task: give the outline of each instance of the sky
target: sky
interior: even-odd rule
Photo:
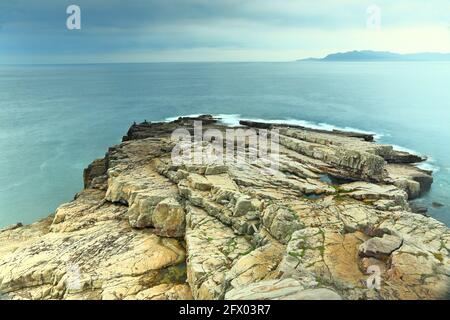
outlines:
[[[375,1],[353,0],[143,0],[0,0],[0,64],[29,63],[61,63],[211,61],[288,61],[310,57],[322,57],[329,53],[356,50],[376,50],[402,53],[425,52],[450,52],[450,0],[379,0]],[[67,15],[66,8],[70,5],[78,5],[81,10],[81,30],[69,30],[66,26]]]

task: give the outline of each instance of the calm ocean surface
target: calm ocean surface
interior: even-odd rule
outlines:
[[[108,147],[119,142],[133,121],[161,120],[180,115],[207,113],[227,115],[225,120],[232,123],[237,117],[259,119],[286,120],[314,125],[345,127],[378,133],[380,142],[394,144],[431,157],[426,166],[435,170],[435,181],[432,191],[421,201],[428,206],[434,201],[444,204],[443,208],[430,210],[430,214],[450,225],[450,63],[380,63],[293,62],[289,63],[202,63],[89,65],[67,66],[0,66],[0,227],[17,222],[30,223],[53,212],[58,205],[72,199],[74,194],[82,188],[82,171],[93,159],[103,156]]]

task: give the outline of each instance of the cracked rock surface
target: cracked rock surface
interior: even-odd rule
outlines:
[[[53,215],[26,227],[18,224],[0,231],[0,297],[11,299],[324,299],[438,299],[448,297],[450,273],[449,255],[450,233],[445,225],[433,219],[411,212],[408,202],[426,192],[433,180],[431,173],[413,166],[423,158],[393,150],[392,146],[375,144],[372,136],[342,132],[327,132],[304,128],[242,121],[249,128],[279,129],[279,168],[269,172],[262,162],[224,163],[205,165],[175,165],[170,158],[175,144],[171,139],[171,131],[182,127],[193,133],[194,121],[203,121],[203,130],[214,129],[224,132],[226,128],[210,115],[196,118],[182,118],[170,123],[145,123],[133,125],[119,145],[110,148],[104,158],[96,160],[84,171],[84,189],[70,202],[59,207]],[[365,284],[375,266],[381,283],[380,289],[371,289]]]

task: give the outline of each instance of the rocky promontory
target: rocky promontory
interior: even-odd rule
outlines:
[[[30,225],[15,225],[0,231],[0,298],[9,299],[335,299],[442,299],[448,297],[450,281],[449,249],[450,233],[447,227],[435,219],[411,212],[409,201],[419,197],[430,188],[433,181],[432,174],[414,166],[424,158],[394,150],[392,146],[376,144],[372,135],[336,131],[330,132],[300,127],[245,121],[240,122],[243,128],[277,129],[279,133],[279,167],[269,174],[264,166],[251,162],[199,165],[176,165],[170,160],[174,144],[170,136],[175,129],[184,128],[189,132],[193,131],[194,121],[203,121],[203,130],[214,129],[223,133],[227,128],[210,115],[196,118],[184,117],[172,122],[133,124],[120,145],[109,148],[104,158],[95,160],[84,172],[84,189],[77,194],[72,202],[61,205],[52,216]]]

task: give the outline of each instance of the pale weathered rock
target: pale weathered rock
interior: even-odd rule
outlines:
[[[205,173],[205,175],[214,175],[223,174],[227,172],[228,171],[228,167],[224,165],[210,165],[206,168]]]
[[[375,237],[370,239],[366,241],[360,246],[359,251],[361,256],[378,258],[379,259],[385,258],[393,252],[401,247],[403,240],[397,236],[387,235],[383,235],[382,238]]]
[[[315,289],[307,289],[296,294],[288,297],[288,299],[293,300],[328,300],[326,301],[335,300],[342,300],[342,298],[334,291],[329,289],[323,288],[319,288]]]
[[[234,209],[234,216],[240,217],[248,213],[248,212],[253,210],[251,199],[246,197],[241,197],[236,201],[236,205]]]
[[[354,198],[358,200],[367,201],[371,201],[376,202],[385,200],[384,205],[385,208],[389,208],[396,207],[404,210],[408,208],[408,197],[407,193],[400,189],[394,186],[390,185],[378,185],[370,183],[362,182],[352,182],[354,183],[344,184],[339,186],[339,190],[347,193],[347,195]],[[378,205],[383,207],[383,205],[379,202]],[[386,200],[390,200],[390,202],[386,204]]]
[[[165,236],[180,237],[184,236],[185,232],[185,213],[184,209],[176,199],[172,198],[166,198],[157,204],[154,210],[152,217],[152,224],[154,228],[158,231],[158,234]]]
[[[252,250],[252,246],[244,237],[236,236],[232,230],[224,225],[215,218],[210,216],[203,210],[189,206],[187,216],[186,243],[188,255],[187,259],[188,279],[193,295],[195,299],[217,299],[223,297],[225,290],[225,280],[226,274],[238,259]]]
[[[174,285],[162,284],[140,292],[135,296],[136,300],[193,300],[192,295],[189,286],[185,284],[181,285]]]
[[[307,140],[301,140],[305,137],[296,130],[290,129],[281,129],[280,144],[290,149],[315,159],[321,160],[333,166],[337,169],[336,173],[354,178],[358,177],[364,180],[374,181],[379,181],[383,179],[383,169],[386,161],[380,156],[370,153],[365,150],[361,151],[354,148],[350,149],[343,145],[338,146],[324,142],[323,143],[311,142]]]
[[[0,233],[3,248],[8,241],[12,250],[0,251],[0,291],[15,299],[85,299],[122,299],[129,295],[158,285],[158,271],[182,263],[185,258],[184,249],[180,242],[174,239],[162,239],[148,232],[134,232],[125,219],[126,209],[118,205],[103,202],[103,197],[96,191],[87,190],[73,202],[59,208],[57,216],[63,217],[58,219],[50,226],[47,220],[31,226]],[[12,243],[10,239],[26,237],[27,240],[19,243]],[[153,274],[153,278],[145,282],[141,280]],[[41,231],[30,235],[30,228]]]
[[[430,172],[418,168],[414,166],[407,165],[401,164],[390,164],[386,166],[386,170],[388,174],[386,181],[393,184],[402,189],[408,193],[409,199],[414,199],[420,197],[424,193],[430,189],[433,182],[433,178]]]
[[[146,123],[132,126],[121,144],[110,148],[104,159],[94,161],[85,171],[85,189],[77,194],[74,201],[60,206],[54,215],[28,226],[17,225],[0,231],[0,297],[11,299],[312,299],[440,299],[449,293],[450,266],[449,257],[450,233],[447,227],[434,219],[412,213],[407,201],[422,194],[432,182],[432,174],[408,164],[422,159],[395,151],[391,146],[374,144],[370,135],[312,130],[306,128],[269,125],[281,131],[279,150],[278,171],[270,167],[276,157],[259,161],[206,164],[177,164],[170,161],[175,145],[170,139],[173,129],[183,127],[192,133],[194,120],[203,120],[204,129],[225,130],[211,115],[198,118],[182,118],[170,123]],[[380,288],[376,290],[367,288],[366,281],[374,270],[379,271]],[[196,144],[203,150],[209,150],[208,142]]]
[[[204,177],[198,174],[190,174],[188,178],[188,182],[192,188],[196,189],[200,191],[208,191],[210,190],[212,186],[210,182]]]
[[[274,240],[272,242],[262,247],[256,249],[240,258],[234,265],[227,274],[226,281],[234,288],[239,288],[246,285],[266,279],[275,278],[276,276],[275,271],[279,263],[280,263],[285,250],[284,246],[277,244]]]
[[[253,283],[253,284],[229,291],[224,299],[231,300],[341,300],[341,297],[335,292],[329,289],[324,288],[310,289],[304,289],[299,281],[292,279],[286,279],[282,280],[269,280]]]
[[[288,208],[283,206],[274,205],[270,205],[262,212],[262,218],[263,224],[267,229],[271,235],[281,242],[286,244],[290,239],[292,234],[297,230],[301,229],[302,225],[296,213]]]

